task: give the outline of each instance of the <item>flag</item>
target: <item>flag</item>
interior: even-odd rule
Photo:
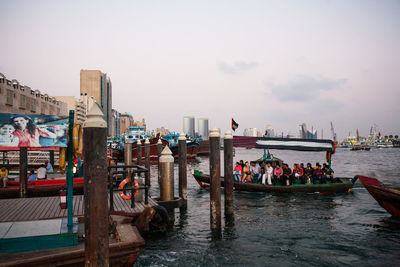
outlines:
[[[232,119],[232,124],[231,122],[232,126],[232,130],[234,131],[238,128],[239,124],[235,122],[233,118]]]

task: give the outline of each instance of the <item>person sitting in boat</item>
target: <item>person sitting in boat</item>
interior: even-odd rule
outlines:
[[[304,175],[304,171],[299,164],[295,163],[297,164],[294,164],[293,177],[294,175],[294,183],[296,179],[301,180],[302,180],[302,179]]]
[[[291,183],[292,170],[289,168],[288,164],[286,164],[284,163],[282,168],[283,170],[283,176],[282,185],[290,185]]]
[[[31,170],[29,175],[28,182],[33,181],[37,180],[36,179],[36,176],[34,172],[34,170]]]
[[[262,179],[265,175],[266,171],[265,173],[265,167],[261,167],[260,170],[259,178],[258,179],[257,183],[262,183]]]
[[[252,161],[250,164],[250,171],[253,183],[254,182],[258,182],[258,181],[260,177],[260,167],[256,162]]]
[[[277,162],[276,167],[274,170],[274,182],[275,186],[277,184],[282,184],[283,177],[282,179],[283,173],[283,169],[281,168],[279,162],[278,164]]]
[[[241,165],[242,169],[243,171],[243,169],[245,165],[245,164],[242,159],[241,161],[240,159],[239,164],[240,165]]]
[[[304,169],[305,179],[306,180],[305,183],[310,184],[314,181],[312,179],[313,177],[313,172],[314,170],[311,164],[312,163],[307,163],[307,167]]]
[[[304,163],[300,163],[299,167],[301,170],[303,174],[300,178],[301,184],[305,184],[306,183],[306,179],[305,172]]]
[[[266,170],[263,176],[262,177],[262,184],[266,184],[265,183],[267,180],[267,184],[270,185],[272,184],[273,169],[270,162],[268,162],[266,168]]]
[[[4,186],[5,189],[7,187],[8,175],[8,171],[5,166],[2,166],[0,170],[0,188]]]
[[[246,161],[243,170],[242,183],[246,182],[250,182],[252,181],[251,178],[250,165],[248,161]]]
[[[238,163],[240,162],[236,162],[236,164],[234,170],[234,180],[235,182],[239,182],[241,181],[242,171],[242,166]]]
[[[329,181],[333,182],[333,176],[334,172],[328,165],[324,164],[325,165],[323,170],[325,179],[327,180],[331,180]]]
[[[326,183],[323,170],[321,169],[321,165],[317,162],[313,172],[313,182],[315,185],[317,180],[322,184]]]

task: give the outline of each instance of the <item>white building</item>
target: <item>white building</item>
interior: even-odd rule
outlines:
[[[198,135],[202,137],[203,140],[208,140],[209,127],[208,118],[199,118],[198,121]]]
[[[195,117],[193,116],[184,116],[183,119],[183,131],[186,135],[191,136],[195,136]]]

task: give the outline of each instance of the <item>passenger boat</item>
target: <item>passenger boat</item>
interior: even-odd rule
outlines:
[[[267,137],[256,137],[234,136],[233,143],[234,147],[243,147],[263,149],[277,149],[286,150],[309,151],[327,151],[327,160],[331,165],[331,155],[334,154],[336,143],[330,140],[314,139],[281,138]],[[244,183],[234,182],[234,190],[237,191],[262,192],[280,192],[284,193],[301,192],[337,193],[350,192],[357,179],[357,175],[353,178],[334,178],[333,181],[328,181],[324,184],[302,184],[298,181],[291,185],[271,185],[247,182],[249,183]],[[197,170],[192,170],[192,174],[201,187],[206,188],[210,187],[210,176]],[[221,176],[221,186],[224,187],[224,178]],[[271,158],[270,161],[276,161],[281,162],[281,160],[276,158],[275,159]],[[265,159],[265,152],[263,157],[257,161]]]
[[[382,184],[378,179],[369,177],[362,176],[358,176],[361,182],[368,191],[375,199],[379,204],[383,208],[395,217],[400,217],[400,188],[391,187],[386,185]]]
[[[280,185],[271,185],[247,182],[248,183],[244,183],[234,182],[234,190],[237,191],[260,192],[274,192],[287,193],[300,192],[323,193],[335,193],[350,192],[353,186],[357,179],[357,175],[353,178],[334,178],[333,183],[329,182],[325,184],[302,184],[298,183],[291,185],[286,186]],[[210,187],[210,176],[202,173],[201,171],[196,170],[192,170],[192,174],[198,183],[201,187],[206,189]],[[221,187],[224,187],[224,177],[221,177]]]
[[[32,181],[28,182],[28,197],[58,196],[61,189],[66,189],[67,187],[66,183],[66,179],[55,179],[53,180],[40,180]],[[0,199],[11,198],[19,198],[19,186],[20,186],[19,182],[13,181],[9,181],[6,188],[0,188]],[[73,178],[74,194],[77,195],[82,195],[84,186],[84,178]]]

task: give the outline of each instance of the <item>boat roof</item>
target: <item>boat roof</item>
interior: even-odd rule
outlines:
[[[327,139],[312,139],[290,138],[268,137],[259,137],[237,136],[233,136],[233,147],[241,147],[263,149],[273,149],[286,150],[309,151],[322,151],[333,152],[334,141]]]

